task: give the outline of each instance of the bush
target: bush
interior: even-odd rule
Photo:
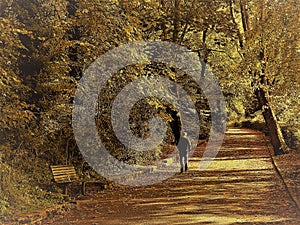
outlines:
[[[287,143],[287,145],[291,148],[296,150],[300,152],[300,131],[287,126],[283,126],[282,128],[282,132],[285,139]]]
[[[13,213],[20,212],[29,212],[37,209],[43,207],[48,207],[60,200],[59,198],[50,193],[45,192],[35,184],[32,184],[31,179],[23,172],[14,168],[0,161],[0,181],[1,179],[0,188],[0,220],[9,215]]]

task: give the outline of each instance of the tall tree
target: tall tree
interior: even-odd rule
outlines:
[[[237,2],[230,1],[230,9],[233,23],[236,23],[238,40],[240,48],[240,53],[242,57],[241,65],[243,71],[250,81],[253,92],[256,97],[269,132],[272,145],[273,145],[275,154],[282,154],[287,152],[287,146],[283,137],[281,130],[272,101],[272,91],[278,84],[283,82],[286,77],[292,76],[296,71],[282,67],[285,62],[293,64],[295,53],[295,41],[291,37],[295,38],[295,30],[292,29],[296,13],[294,14],[290,12],[291,16],[287,19],[287,10],[291,10],[294,5],[293,1],[269,1],[263,0],[251,1],[241,0]],[[238,8],[240,15],[233,15],[233,11]],[[241,26],[236,22],[241,17]],[[237,6],[235,9],[233,5]]]
[[[31,35],[31,33],[25,28],[23,24],[18,21],[16,13],[14,13],[10,1],[2,1],[0,6],[0,72],[0,139],[0,145],[8,145],[8,148],[12,148],[15,149],[21,146],[24,142],[30,135],[26,130],[34,118],[34,116],[31,110],[31,105],[26,102],[26,98],[29,89],[23,84],[23,81],[19,74],[19,58],[24,57],[22,54],[26,49],[20,38],[21,35]]]

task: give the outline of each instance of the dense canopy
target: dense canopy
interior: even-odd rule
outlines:
[[[299,108],[300,104],[299,41],[299,7],[296,0],[216,0],[212,1],[194,0],[136,0],[132,1],[122,0],[1,0],[0,8],[0,158],[1,177],[8,182],[0,182],[0,213],[18,205],[18,200],[30,205],[40,197],[42,190],[31,190],[28,184],[31,180],[36,184],[51,182],[51,174],[43,168],[51,164],[74,164],[82,175],[95,175],[84,160],[77,147],[72,128],[72,112],[74,93],[85,69],[101,55],[116,47],[129,42],[141,40],[159,40],[172,42],[185,47],[195,54],[208,65],[219,79],[226,100],[228,125],[249,126],[263,130],[270,135],[275,154],[287,153],[290,148],[300,150],[300,119]],[[111,152],[116,158],[131,163],[148,164],[165,156],[163,145],[152,151],[139,154],[123,146],[114,135],[110,120],[111,109],[113,100],[126,85],[136,79],[147,76],[162,76],[180,84],[188,93],[197,107],[201,131],[198,136],[203,139],[208,137],[210,128],[210,110],[203,92],[188,75],[169,65],[149,62],[129,66],[118,71],[106,85],[106,89],[102,90],[98,105],[96,121],[102,138]],[[155,116],[159,116],[168,122],[168,134],[164,144],[173,144],[180,126],[180,118],[172,105],[157,98],[148,98],[137,103],[132,110],[130,120],[132,132],[139,137],[146,138],[149,132],[148,121]],[[29,191],[36,198],[16,196],[14,184]],[[169,92],[174,98],[178,98],[176,89],[169,87]]]

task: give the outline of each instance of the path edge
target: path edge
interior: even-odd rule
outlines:
[[[274,156],[273,151],[273,147],[270,143],[266,135],[264,134],[263,134],[270,156],[271,161],[275,170],[277,174],[281,180],[290,198],[293,202],[294,203],[298,213],[300,216],[300,200],[296,195],[290,186],[287,181],[287,179],[284,174],[282,169],[277,161],[276,156]]]

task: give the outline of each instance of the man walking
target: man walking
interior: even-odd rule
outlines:
[[[188,156],[190,149],[191,144],[187,137],[186,138],[186,133],[183,134],[185,135],[181,135],[178,143],[177,148],[179,152],[180,159],[181,173],[188,170]]]

